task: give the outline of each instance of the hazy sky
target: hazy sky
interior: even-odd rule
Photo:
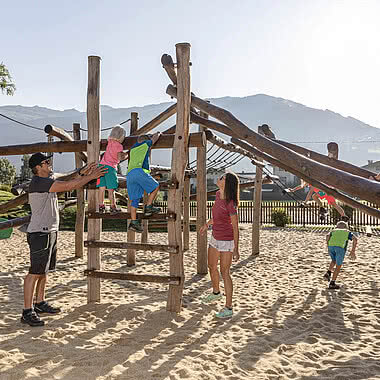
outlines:
[[[160,63],[161,54],[168,53],[175,59],[175,44],[179,42],[191,42],[192,80],[192,91],[201,97],[246,96],[260,93],[292,100],[314,108],[329,109],[347,116],[352,116],[371,125],[380,127],[379,97],[380,87],[380,0],[234,0],[186,0],[112,0],[20,1],[6,1],[2,6],[1,35],[2,39],[0,59],[8,66],[18,89],[12,98],[0,94],[0,104],[37,105],[60,110],[74,108],[83,111],[86,107],[87,75],[87,56],[98,55],[102,58],[101,69],[101,103],[116,107],[138,106],[170,101],[164,90],[170,82]]]

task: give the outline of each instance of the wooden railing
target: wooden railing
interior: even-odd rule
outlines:
[[[321,221],[319,217],[319,207],[316,203],[311,203],[304,207],[298,203],[289,201],[262,201],[261,220],[261,224],[272,224],[271,217],[273,210],[279,208],[284,209],[291,220],[291,224],[304,225],[327,225],[333,223],[332,220],[333,207],[326,204],[323,206],[327,209],[329,216],[326,220]],[[379,226],[380,222],[379,219],[364,213],[357,209],[354,208],[352,217],[350,219],[350,223],[354,225],[362,225]],[[253,201],[241,201],[238,208],[239,218],[239,223],[252,223],[253,213]],[[196,202],[190,202],[190,218],[193,219],[197,217],[197,206]],[[214,201],[207,201],[207,218],[211,219],[211,211]],[[157,205],[162,208],[163,213],[167,212],[167,202],[157,202]],[[371,207],[377,208],[375,205],[368,202],[362,202]]]

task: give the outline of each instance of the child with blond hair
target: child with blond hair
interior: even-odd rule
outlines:
[[[109,171],[97,180],[97,188],[99,188],[99,212],[104,213],[106,210],[104,203],[105,190],[108,189],[108,196],[111,204],[110,207],[110,212],[113,213],[121,211],[116,205],[114,190],[118,188],[117,165],[128,157],[128,152],[124,153],[122,144],[125,138],[126,134],[125,130],[119,125],[113,127],[108,138],[106,150],[101,159],[100,164],[105,166]]]

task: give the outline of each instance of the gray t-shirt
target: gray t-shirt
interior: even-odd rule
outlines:
[[[45,232],[58,231],[59,223],[59,214],[57,194],[49,191],[54,181],[54,177],[41,177],[34,175],[29,186],[28,195],[32,214],[30,222],[26,232],[32,233],[35,232]]]

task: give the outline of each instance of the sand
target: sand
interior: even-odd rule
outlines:
[[[46,326],[31,328],[20,323],[23,279],[27,271],[29,259],[25,235],[16,230],[11,239],[0,241],[1,252],[0,265],[1,272],[0,359],[0,379],[145,379],[298,379],[311,380],[334,379],[338,380],[380,379],[380,341],[379,264],[380,240],[376,237],[360,237],[356,261],[346,259],[338,282],[344,285],[339,291],[329,291],[322,277],[329,262],[324,240],[324,234],[276,229],[261,230],[261,254],[255,257],[251,256],[251,227],[241,225],[241,260],[233,264],[232,271],[234,286],[234,317],[228,320],[218,320],[213,315],[224,306],[224,299],[210,305],[202,304],[201,299],[211,288],[209,275],[196,275],[196,233],[191,233],[190,250],[185,253],[185,268],[186,276],[182,312],[178,314],[166,312],[167,285],[103,280],[101,287],[102,299],[100,304],[87,304],[85,269],[87,260],[74,258],[74,232],[59,232],[59,259],[56,273],[50,275],[47,288],[47,300],[63,309],[61,314],[54,316],[43,316]],[[144,274],[168,274],[168,254],[138,251],[136,268],[127,268],[125,251],[103,249],[102,254],[102,269]],[[102,233],[102,239],[124,240],[126,233]],[[167,234],[150,234],[149,241],[159,243],[167,242]]]

